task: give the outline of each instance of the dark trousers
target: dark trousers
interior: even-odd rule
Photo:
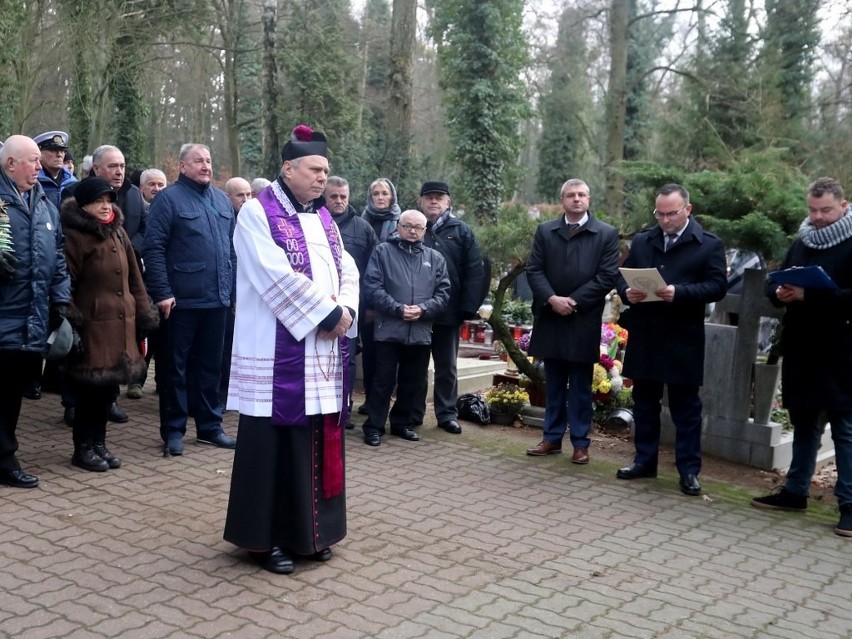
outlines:
[[[668,390],[669,406],[676,433],[675,452],[676,467],[681,475],[698,474],[701,468],[702,403],[699,394],[699,386],[670,384],[665,384]],[[661,403],[664,387],[664,382],[636,379],[633,388],[635,435],[636,463],[653,467],[657,467],[661,425],[660,421]]]
[[[96,385],[75,381],[70,381],[76,402],[75,415],[72,427],[72,434],[75,447],[79,445],[105,441],[107,422],[111,405],[114,400],[115,385]]]
[[[459,342],[459,325],[452,326],[433,324],[432,331],[431,354],[434,367],[433,399],[435,415],[439,424],[451,420],[457,419],[458,415],[456,404],[458,394],[457,361]],[[425,412],[425,402],[415,411],[415,423],[422,423]]]
[[[40,353],[33,353],[21,351],[0,351],[0,470],[19,470],[20,466],[15,456],[18,446],[16,430],[21,408],[24,390],[36,382],[41,373],[42,358]]]
[[[363,320],[359,318],[359,336],[362,349],[361,353],[362,361],[363,386],[365,394],[365,397],[369,397],[375,373],[376,360],[374,334],[374,319],[366,319],[367,312],[365,311]]]
[[[590,444],[589,434],[593,415],[592,396],[593,364],[552,359],[544,359],[546,382],[546,402],[545,421],[543,429],[543,439],[553,443],[561,443],[566,431],[570,426],[570,440],[574,448],[588,448]]]
[[[383,434],[389,417],[392,432],[411,427],[414,422],[417,410],[424,405],[428,386],[428,365],[430,350],[429,345],[407,345],[390,342],[375,342],[376,354],[376,369],[370,394],[367,399],[368,418],[363,425],[364,433],[376,432]],[[390,401],[395,385],[397,389],[396,400],[391,410]]]
[[[165,385],[159,392],[161,437],[165,443],[171,433],[185,435],[190,406],[192,404],[197,433],[211,433],[221,429],[222,412],[219,406],[219,387],[227,308],[223,307],[212,309],[182,309],[175,307],[165,322],[167,337],[165,348],[160,351],[164,357],[158,357],[158,367],[163,366],[167,369]]]
[[[235,322],[235,314],[232,309],[228,309],[226,316],[224,339],[223,346],[221,364],[219,391],[219,405],[224,411],[227,401],[231,364],[231,360]],[[354,374],[350,379],[354,379]]]

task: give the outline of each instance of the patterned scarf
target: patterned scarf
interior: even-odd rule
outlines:
[[[806,218],[799,229],[799,235],[805,245],[809,248],[820,250],[826,249],[834,246],[852,237],[852,205],[850,205],[844,215],[835,222],[830,225],[823,228],[817,228]]]
[[[271,235],[276,244],[284,250],[287,259],[294,271],[311,278],[312,274],[307,243],[296,209],[277,181],[258,195],[269,223]],[[348,407],[344,400],[342,413],[322,416],[323,447],[323,496],[328,499],[341,493],[344,485],[343,476],[342,441],[343,425],[348,417]],[[284,426],[305,421],[304,402],[299,408],[299,402],[280,395],[273,398],[272,424]],[[277,326],[274,376],[278,378],[292,377],[286,353],[293,348],[295,340],[279,321]],[[320,207],[316,212],[326,233],[339,280],[341,276],[342,249],[331,215],[325,207]],[[348,339],[338,339],[343,363],[348,361]],[[347,396],[348,382],[348,365],[341,368],[343,376],[343,397]],[[301,379],[300,392],[304,398],[304,379]]]

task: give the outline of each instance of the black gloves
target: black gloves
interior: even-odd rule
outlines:
[[[0,251],[0,282],[7,282],[12,280],[16,273],[17,258],[13,253],[9,252]]]
[[[63,303],[58,303],[50,305],[49,316],[49,321],[48,328],[49,332],[56,330],[61,324],[63,319],[67,316],[68,305]]]

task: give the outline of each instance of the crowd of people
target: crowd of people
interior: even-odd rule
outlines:
[[[394,183],[383,176],[370,184],[363,213],[351,206],[348,180],[330,174],[324,135],[300,124],[282,149],[280,174],[274,180],[233,178],[215,187],[210,149],[203,144],[187,143],[179,151],[178,177],[169,185],[164,171],[148,167],[127,178],[124,154],[116,146],[102,145],[83,160],[84,179],[74,178],[67,133],[53,130],[32,138],[12,135],[0,149],[0,369],[17,373],[0,386],[0,484],[31,489],[39,480],[19,466],[15,433],[23,399],[51,388],[61,393],[65,421],[72,427],[72,465],[94,473],[121,467],[121,460],[106,447],[107,423],[128,421],[117,400],[123,384],[130,399],[142,398],[148,363],[155,357],[162,454],[180,457],[191,416],[199,443],[236,450],[224,535],[271,573],[292,572],[294,554],[326,562],[346,532],[343,431],[354,427],[351,412],[364,413],[363,442],[379,448],[386,433],[415,442],[426,411],[430,357],[434,366],[433,404],[438,428],[459,434],[457,361],[461,323],[476,316],[491,278],[471,227],[453,213],[449,183],[429,180],[421,186],[419,208],[401,211]],[[536,322],[528,352],[543,361],[547,391],[543,439],[526,453],[532,457],[559,453],[568,432],[574,464],[589,464],[593,367],[599,356],[600,321],[607,294],[614,289],[628,307],[619,321],[630,333],[623,374],[634,381],[635,457],[615,474],[621,481],[656,477],[664,390],[676,432],[676,465],[684,495],[700,495],[704,308],[727,294],[724,246],[691,216],[690,195],[682,185],[666,184],[657,191],[653,226],[634,237],[626,257],[620,255],[618,231],[592,215],[590,187],[581,179],[568,179],[561,188],[562,215],[538,226],[526,270]],[[809,214],[785,261],[785,267],[819,264],[836,283],[836,290],[767,285],[769,299],[788,308],[784,337],[784,397],[795,429],[793,463],[784,488],[752,502],[757,507],[804,511],[825,415],[831,424],[837,458],[838,534],[852,537],[852,389],[847,367],[852,356],[852,213],[838,182],[826,178],[812,184],[807,195]],[[827,363],[805,344],[828,320],[843,345],[836,360]],[[620,267],[658,270],[666,284],[652,291],[633,288],[618,271]],[[365,404],[353,406],[352,391],[358,354],[362,362]],[[221,426],[225,409],[239,411],[238,437],[229,436]]]

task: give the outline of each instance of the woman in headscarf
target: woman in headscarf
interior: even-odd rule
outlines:
[[[401,212],[397,202],[397,195],[395,187],[388,178],[379,178],[371,183],[367,195],[367,205],[362,215],[372,226],[380,242],[385,241],[396,229]]]

